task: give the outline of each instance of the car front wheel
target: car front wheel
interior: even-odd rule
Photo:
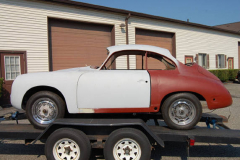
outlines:
[[[26,114],[28,119],[32,125],[34,125],[35,128],[44,129],[57,118],[63,118],[65,113],[65,103],[62,98],[58,95],[52,92],[46,91],[41,91],[32,95],[29,99],[26,106]]]
[[[195,95],[188,93],[178,93],[180,94],[175,94],[166,99],[161,109],[162,109],[162,115],[165,122],[170,128],[184,130],[193,128],[199,121],[201,117],[202,111],[202,109],[201,104],[199,100]]]

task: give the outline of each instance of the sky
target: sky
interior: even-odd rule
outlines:
[[[236,22],[240,22],[240,0],[73,0],[77,1],[93,4],[115,8],[122,9],[154,15],[169,18],[185,21],[189,20],[191,22],[211,26],[219,25],[223,24]]]

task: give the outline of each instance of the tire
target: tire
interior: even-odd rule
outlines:
[[[104,156],[106,160],[121,160],[125,158],[126,159],[139,160],[149,160],[151,156],[151,146],[149,141],[145,134],[144,134],[140,131],[136,129],[128,128],[123,128],[112,132],[107,139],[107,140],[104,147]]]
[[[175,94],[166,99],[163,104],[161,108],[163,118],[165,122],[169,127],[173,129],[184,130],[190,129],[194,127],[199,121],[201,117],[202,113],[202,108],[201,104],[199,100],[195,95],[188,93],[178,93],[180,94]]]
[[[48,138],[45,144],[45,154],[47,158],[47,160],[64,160],[71,159],[70,157],[75,160],[87,160],[90,158],[91,152],[91,146],[90,142],[88,138],[82,131],[70,128],[62,128],[53,132]]]
[[[31,124],[36,128],[40,129],[44,129],[57,118],[63,118],[65,114],[65,103],[62,98],[58,95],[54,93],[47,91],[41,91],[32,95],[27,102],[26,109],[26,115]],[[45,119],[48,118],[50,119]]]

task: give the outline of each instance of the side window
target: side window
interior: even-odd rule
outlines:
[[[147,64],[147,69],[150,70],[172,70],[176,68],[173,62],[166,58],[158,54],[152,53],[148,53]]]
[[[136,69],[139,70],[145,70],[146,68],[146,61],[145,54],[141,54],[143,55],[136,55]]]
[[[134,62],[133,66],[129,66],[130,69],[129,70],[142,70],[146,69],[146,62],[145,53],[147,52],[139,51],[120,51],[122,52],[114,53],[104,66],[103,65],[102,70],[128,70],[127,65],[126,60],[127,62],[127,55],[129,55],[129,59],[136,59],[136,61],[134,60],[136,63],[136,65]],[[126,64],[126,65],[122,65],[125,64]]]

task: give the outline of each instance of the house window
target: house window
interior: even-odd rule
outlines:
[[[199,53],[198,56],[198,64],[204,68],[207,68],[207,54],[201,53]]]
[[[234,69],[234,66],[233,63],[234,65],[233,61],[234,63],[234,58],[233,57],[229,57],[228,60],[228,69]]]
[[[225,68],[225,55],[223,54],[218,54],[217,58],[218,60],[218,68]]]
[[[185,56],[185,64],[189,63],[193,63],[193,56]]]
[[[5,80],[14,80],[17,76],[21,74],[20,63],[20,56],[4,56],[5,72]]]

